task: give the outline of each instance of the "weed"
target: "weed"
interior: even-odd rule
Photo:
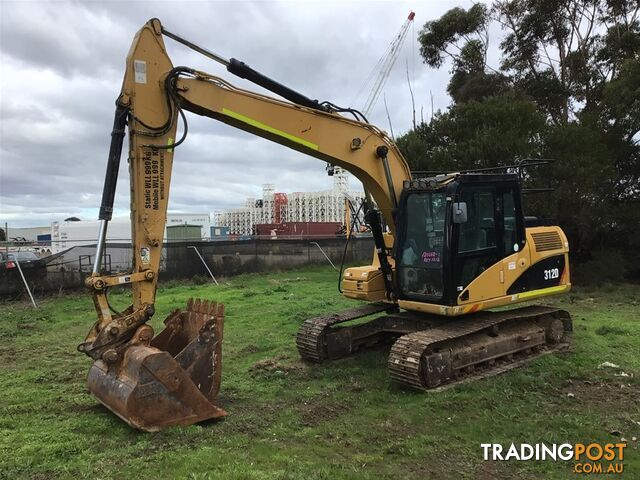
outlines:
[[[197,274],[192,277],[191,280],[194,285],[203,285],[208,284],[211,280],[210,278],[204,275]]]
[[[629,331],[625,329],[619,327],[604,325],[599,327],[594,331],[598,335],[629,335]]]

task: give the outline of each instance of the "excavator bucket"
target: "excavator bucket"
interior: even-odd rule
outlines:
[[[164,330],[154,337],[150,326],[142,325],[117,361],[109,364],[103,360],[95,361],[88,374],[88,388],[104,405],[134,428],[146,431],[157,431],[171,426],[192,424],[225,416],[226,412],[213,403],[220,387],[221,378],[224,305],[219,303],[190,299],[187,303],[186,311],[177,310],[167,317]]]

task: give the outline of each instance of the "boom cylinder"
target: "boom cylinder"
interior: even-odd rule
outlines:
[[[99,213],[100,227],[97,243],[96,255],[92,271],[94,275],[99,274],[106,238],[108,223],[112,217],[115,194],[120,160],[127,121],[128,108],[117,103],[115,114],[113,128],[111,135],[111,140],[103,189],[101,205]]]
[[[108,224],[108,220],[102,219],[100,222],[100,226],[97,243],[96,252],[96,258],[95,256],[92,272],[94,275],[98,275],[100,272],[102,256],[103,256],[106,239],[107,230]]]
[[[328,108],[321,106],[317,100],[313,100],[298,92],[272,79],[253,69],[245,63],[232,57],[226,67],[229,72],[237,76],[248,80],[296,104],[317,110],[328,111]]]
[[[128,108],[118,104],[116,108],[113,129],[111,135],[111,141],[104,184],[103,188],[102,199],[99,215],[99,219],[108,221],[112,219],[113,206],[115,195],[120,160],[127,121]]]

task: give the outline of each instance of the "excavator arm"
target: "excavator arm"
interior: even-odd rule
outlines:
[[[381,130],[370,124],[346,118],[339,114],[310,106],[302,106],[234,87],[221,78],[185,67],[173,67],[165,49],[160,21],[153,18],[137,33],[127,59],[127,67],[121,93],[118,98],[100,216],[102,224],[93,274],[86,283],[91,288],[99,319],[83,345],[83,351],[97,359],[112,346],[127,340],[135,329],[153,315],[155,296],[166,218],[178,119],[184,116],[183,110],[212,118],[340,167],[350,172],[360,180],[375,202],[367,218],[373,223],[382,216],[392,235],[395,231],[394,212],[404,181],[411,178],[410,170],[394,142]],[[111,218],[124,126],[129,123],[129,164],[131,191],[131,214],[133,249],[133,271],[125,275],[104,276],[100,274],[100,265],[108,222]],[[132,284],[133,305],[116,325],[106,294],[108,286]],[[382,238],[382,222],[378,221],[377,234]],[[384,250],[384,245],[380,239],[378,247]],[[388,258],[378,258],[382,265]]]
[[[79,350],[96,360],[100,380],[117,377],[129,348],[134,344],[153,348],[153,332],[147,322],[153,314],[166,218],[174,151],[187,136],[187,123],[184,110],[212,118],[345,169],[360,180],[371,199],[366,216],[372,230],[376,246],[375,270],[383,270],[386,298],[391,299],[393,294],[392,261],[385,245],[384,223],[392,236],[395,231],[395,212],[404,181],[411,179],[409,167],[394,143],[383,131],[368,123],[346,118],[330,103],[320,104],[262,75],[235,59],[227,61],[165,30],[157,19],[152,19],[136,34],[128,56],[123,84],[117,103],[100,214],[101,224],[93,272],[86,282],[91,291],[98,318]],[[101,264],[108,225],[112,212],[124,134],[127,124],[129,136],[129,159],[133,263],[132,271],[126,274],[101,275]],[[237,88],[221,78],[185,67],[173,67],[165,49],[163,34],[177,40],[226,65],[229,71],[269,89],[294,103]],[[107,293],[110,286],[131,284],[134,303],[123,312],[115,312],[110,306]],[[126,407],[117,407],[104,391],[104,384],[91,389],[108,407],[133,425]],[[184,127],[181,139],[175,139],[180,118]],[[216,309],[194,308],[194,314]],[[194,330],[188,339],[198,343]]]

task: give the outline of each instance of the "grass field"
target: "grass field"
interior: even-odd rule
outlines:
[[[90,361],[75,350],[96,316],[89,296],[82,293],[42,300],[38,311],[25,304],[0,304],[0,478],[188,478],[305,479],[380,478],[415,479],[466,478],[577,478],[571,462],[484,462],[480,443],[615,443],[627,438],[624,478],[640,478],[640,449],[640,414],[640,286],[620,285],[589,289],[575,288],[572,294],[549,301],[570,310],[574,319],[574,343],[571,352],[539,358],[524,368],[437,393],[416,393],[390,385],[386,370],[386,351],[381,348],[328,364],[307,365],[299,361],[294,342],[295,333],[305,317],[355,306],[336,292],[336,273],[324,267],[279,273],[236,277],[223,286],[185,284],[160,288],[154,326],[158,332],[162,319],[192,296],[219,300],[226,304],[223,382],[219,402],[230,414],[223,421],[147,434],[132,430],[89,396],[84,383]],[[124,292],[111,296],[116,307],[125,307],[129,300]],[[598,368],[604,362],[612,362],[620,368]]]

